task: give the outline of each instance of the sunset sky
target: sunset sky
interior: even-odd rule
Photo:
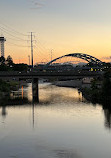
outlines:
[[[5,57],[11,55],[15,62],[23,62],[28,63],[28,55],[30,55],[30,32],[34,32],[33,40],[37,40],[33,42],[34,46],[34,63],[39,62],[46,62],[51,60],[51,49],[52,51],[52,59],[66,54],[73,53],[83,53],[91,55],[96,57],[104,61],[111,61],[110,57],[111,55],[111,0],[1,0],[0,5],[0,34],[6,38],[5,47]]]

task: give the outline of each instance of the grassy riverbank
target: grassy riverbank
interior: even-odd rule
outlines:
[[[0,80],[0,98],[1,98],[6,95],[8,95],[9,92],[10,94],[10,84],[2,80]]]
[[[14,81],[7,82],[2,80],[0,80],[0,99],[6,96],[9,96],[11,91],[13,90],[17,90],[19,87],[19,83]]]

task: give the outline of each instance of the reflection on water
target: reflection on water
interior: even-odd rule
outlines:
[[[7,114],[6,110],[6,106],[2,106],[2,112],[1,113],[4,118],[5,118]]]
[[[109,128],[110,130],[111,126],[111,111],[108,109],[104,109],[105,120],[105,124],[106,128]]]
[[[110,145],[111,147],[111,133],[103,127],[111,128],[111,112],[108,108],[104,108],[100,105],[94,105],[88,102],[83,98],[81,93],[76,90],[78,89],[71,88],[67,88],[57,87],[49,83],[39,84],[39,103],[34,103],[32,99],[32,88],[30,83],[28,87],[22,88],[17,92],[12,92],[11,97],[0,101],[0,158],[8,158],[12,157],[21,158],[95,158],[109,158],[111,154]]]
[[[109,129],[111,129],[111,106],[107,105],[103,105],[103,109],[105,118],[105,123],[104,123],[106,128]]]

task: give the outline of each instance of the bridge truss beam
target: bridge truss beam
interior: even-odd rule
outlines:
[[[88,63],[97,64],[102,64],[102,61],[90,55],[81,53],[73,53],[71,54],[67,54],[63,56],[59,57],[55,59],[54,59],[46,64],[47,66],[51,64],[57,60],[58,60],[65,57],[74,57],[82,59],[88,62]]]

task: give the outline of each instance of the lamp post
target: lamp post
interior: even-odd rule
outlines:
[[[30,65],[30,55],[28,55],[29,61],[29,67]]]
[[[51,49],[51,62],[52,60],[52,55],[53,49]],[[51,64],[52,66],[52,63]]]

